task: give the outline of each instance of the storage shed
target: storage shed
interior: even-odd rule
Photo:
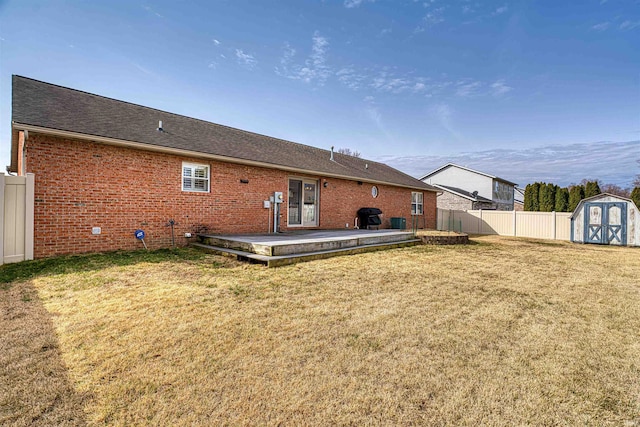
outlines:
[[[603,193],[592,197],[584,199],[577,206],[571,217],[571,242],[589,243],[609,245],[640,246],[640,212],[633,200],[607,193]]]

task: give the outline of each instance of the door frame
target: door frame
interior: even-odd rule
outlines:
[[[289,176],[287,179],[287,187],[288,191],[287,196],[287,227],[298,227],[302,228],[307,227],[319,227],[319,221],[320,191],[319,186],[320,180],[306,177],[294,176]],[[290,219],[290,212],[289,212],[291,192],[290,184],[292,180],[299,181],[301,182],[301,192],[299,196],[298,202],[300,206],[300,224],[291,224]],[[314,202],[313,206],[315,211],[314,222],[305,222],[304,213],[304,204],[305,184],[313,184],[315,187]]]
[[[626,228],[627,222],[627,202],[590,202],[585,204],[583,213],[584,217],[584,242],[589,243],[610,245],[613,240],[619,238],[621,246],[626,246],[627,242],[627,232]],[[601,222],[596,230],[594,225],[590,224],[590,207],[600,207],[601,211]],[[609,210],[613,207],[618,207],[621,212],[620,224],[613,225],[609,224]],[[598,239],[596,233],[601,232]]]

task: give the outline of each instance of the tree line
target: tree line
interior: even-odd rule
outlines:
[[[603,193],[608,193],[632,199],[639,208],[640,206],[640,174],[634,183],[635,187],[633,190],[625,189],[613,184],[602,184],[597,180],[593,181],[583,180],[580,184],[576,184],[565,187],[560,187],[552,183],[538,182],[526,186],[524,194],[524,210],[538,212],[573,212],[581,200]]]

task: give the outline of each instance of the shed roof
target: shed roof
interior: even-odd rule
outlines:
[[[498,180],[505,183],[516,186],[517,184],[508,180],[492,175],[479,171],[452,163],[448,163],[428,173],[420,178],[421,181],[447,168],[451,167],[455,167],[494,179]]]
[[[570,218],[573,219],[576,214],[580,212],[584,204],[583,203],[596,201],[600,199],[608,197],[610,198],[617,199],[621,201],[631,203],[632,207],[636,209],[640,209],[635,205],[635,202],[631,199],[609,193],[600,193],[600,194],[592,196],[588,198],[583,199],[580,201],[571,215]]]
[[[137,148],[164,151],[168,149],[181,151],[188,155],[213,158],[225,161],[334,177],[433,191],[438,191],[429,185],[385,164],[352,156],[335,153],[332,161],[330,151],[209,122],[36,80],[13,75],[12,125],[13,129],[55,134],[117,144],[132,142]],[[12,172],[17,170],[17,153],[15,137],[12,143]],[[161,120],[163,131],[157,129]]]

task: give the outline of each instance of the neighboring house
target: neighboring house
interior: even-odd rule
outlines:
[[[524,189],[516,186],[515,188],[514,186],[514,210],[519,211],[524,211]]]
[[[423,176],[420,180],[431,185],[461,190],[471,195],[475,194],[475,199],[479,196],[492,201],[493,205],[490,209],[501,210],[514,210],[514,188],[517,184],[501,178],[451,163],[449,163]],[[456,209],[454,204],[450,205],[446,203],[449,199],[438,197],[438,208],[445,209]]]
[[[438,207],[442,209],[465,210],[477,210],[482,209],[487,210],[496,209],[495,204],[492,200],[482,197],[475,192],[471,193],[461,189],[442,185],[433,184],[433,186],[443,191],[438,195],[437,202]]]
[[[265,202],[281,193],[279,230],[354,228],[358,208],[375,207],[383,211],[383,228],[389,227],[391,217],[414,218],[421,227],[435,228],[437,189],[384,164],[303,145],[18,76],[13,76],[11,171],[20,175],[35,173],[34,258],[65,254],[139,248],[142,244],[133,236],[136,229],[145,230],[147,245],[153,248],[171,246],[174,231],[177,245],[188,243],[185,234],[206,231],[214,233],[265,233],[272,229],[273,211]]]

